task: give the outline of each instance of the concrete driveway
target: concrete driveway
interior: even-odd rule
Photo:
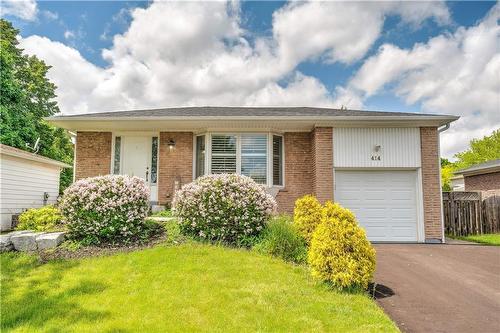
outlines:
[[[500,247],[484,246],[468,243],[464,244],[429,245],[419,244],[375,244],[377,252],[377,270],[375,276],[377,301],[404,332],[480,332],[484,333],[500,332]]]

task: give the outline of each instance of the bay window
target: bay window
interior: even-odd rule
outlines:
[[[283,186],[283,174],[284,170],[283,165],[283,137],[279,135],[275,135],[267,133],[257,133],[225,134],[212,133],[214,134],[199,135],[195,137],[194,174],[196,178],[205,174],[235,173],[244,175],[250,177],[259,184],[270,186]]]
[[[267,134],[259,134],[253,135],[244,134],[240,136],[241,146],[241,174],[249,177],[259,184],[267,184]]]
[[[233,135],[213,135],[211,143],[211,171],[213,174],[226,173],[236,173],[237,167],[237,148],[236,144],[237,138]]]

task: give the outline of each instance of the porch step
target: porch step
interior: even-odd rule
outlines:
[[[164,211],[166,207],[164,205],[160,205],[155,204],[151,205],[151,209],[152,213],[156,213],[159,212]]]

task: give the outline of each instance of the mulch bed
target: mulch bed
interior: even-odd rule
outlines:
[[[104,256],[119,253],[125,253],[139,250],[153,247],[161,243],[163,243],[167,240],[167,236],[166,232],[162,232],[145,242],[135,243],[125,245],[107,244],[87,246],[82,246],[77,249],[70,249],[60,246],[54,249],[38,251],[38,254],[41,262],[44,263],[54,260],[80,259],[82,258]]]

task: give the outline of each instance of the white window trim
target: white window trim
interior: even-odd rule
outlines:
[[[211,166],[212,152],[211,150],[212,146],[212,135],[221,135],[236,136],[236,173],[241,175],[241,135],[266,135],[267,139],[266,152],[266,184],[261,185],[268,187],[273,187],[281,189],[285,188],[285,145],[283,133],[269,132],[229,132],[217,131],[215,132],[211,132],[197,133],[193,134],[193,168],[192,172],[194,180],[196,177],[196,138],[199,136],[205,136],[205,175],[212,174]],[[272,140],[273,136],[278,136],[282,137],[282,173],[283,185],[273,185],[272,162],[273,157]]]

